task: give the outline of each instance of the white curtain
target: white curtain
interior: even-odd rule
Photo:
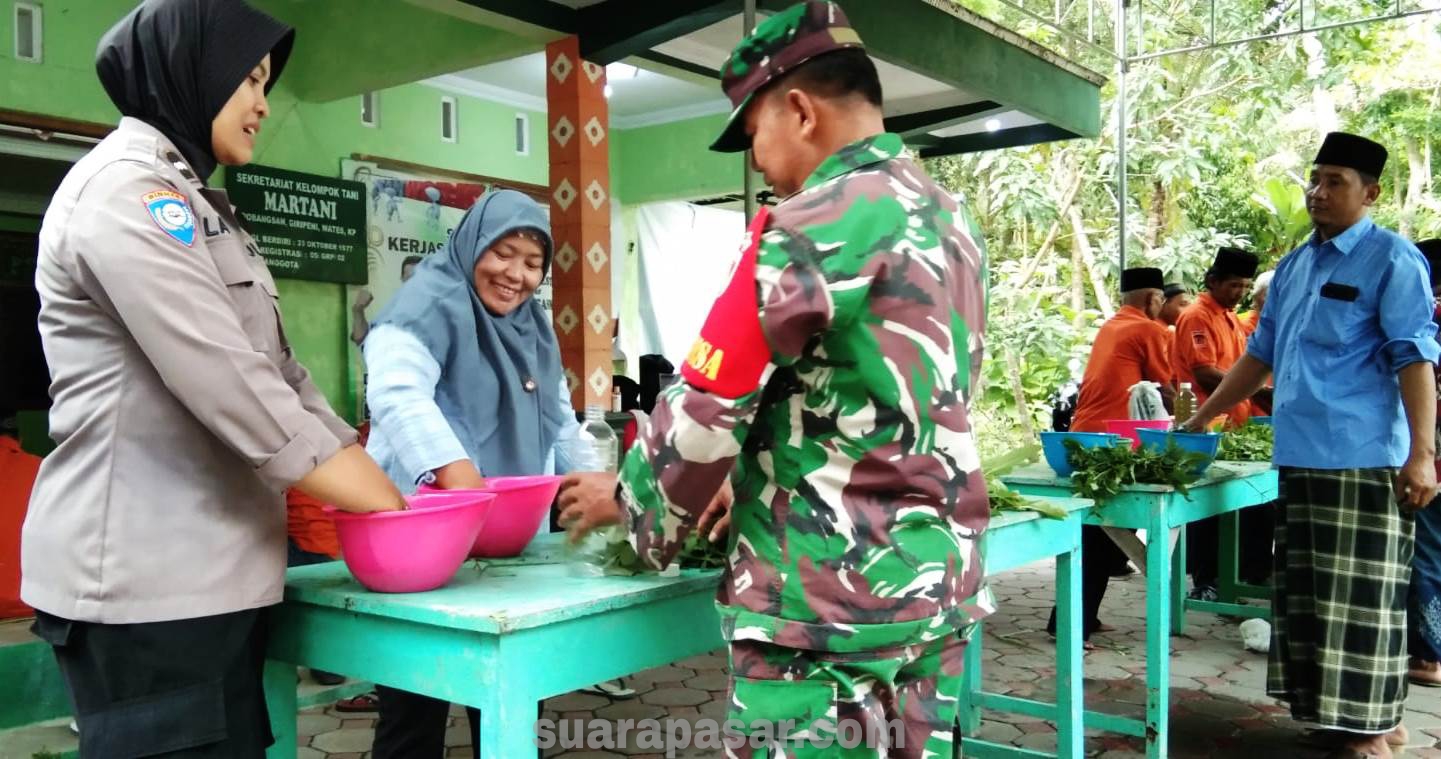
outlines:
[[[743,212],[692,205],[681,201],[645,204],[634,208],[635,271],[627,278],[635,288],[636,298],[621,298],[621,347],[632,364],[639,355],[662,354],[679,369],[690,349],[714,301],[724,287],[737,258],[744,231]]]

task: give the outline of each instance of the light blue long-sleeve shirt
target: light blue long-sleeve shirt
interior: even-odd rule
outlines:
[[[403,328],[387,324],[371,328],[364,343],[364,353],[367,369],[367,397],[372,423],[367,450],[401,491],[408,494],[415,491],[419,483],[430,480],[432,471],[452,462],[468,458],[465,448],[435,402],[435,388],[441,376],[441,367],[419,339]],[[547,474],[564,474],[574,470],[569,443],[577,438],[580,427],[569,404],[569,390],[562,379],[558,402],[563,408],[566,421],[547,457]]]
[[[1435,364],[1441,351],[1437,342],[1427,264],[1413,244],[1364,218],[1343,233],[1323,243],[1316,236],[1283,259],[1276,270],[1257,329],[1249,341],[1246,352],[1272,369],[1274,376],[1275,465],[1327,469],[1400,467],[1409,455],[1410,439],[1397,373],[1406,366],[1420,361]]]

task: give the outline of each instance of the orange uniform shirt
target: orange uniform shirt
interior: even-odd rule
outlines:
[[[14,438],[0,434],[0,620],[30,616],[32,611],[20,599],[20,546],[21,528],[27,511],[31,490],[39,470],[41,459],[22,450]]]
[[[1082,385],[1070,429],[1077,432],[1104,432],[1109,419],[1129,419],[1129,389],[1138,382],[1149,381],[1166,384],[1171,382],[1172,368],[1169,356],[1170,332],[1163,324],[1148,317],[1140,310],[1130,306],[1124,306],[1098,330],[1083,377]]]
[[[301,550],[333,557],[340,557],[340,548],[338,538],[333,520],[322,511],[322,502],[292,487],[286,493],[287,519],[287,531],[289,536]]]
[[[1178,318],[1171,355],[1180,381],[1190,383],[1199,403],[1204,403],[1209,394],[1195,380],[1194,367],[1210,365],[1225,373],[1244,355],[1248,333],[1235,311],[1221,307],[1209,293],[1203,293]],[[1251,403],[1248,399],[1227,410],[1229,426],[1238,426],[1245,423],[1251,413]]]
[[[1240,317],[1241,324],[1247,337],[1254,333],[1259,323],[1260,314],[1260,310],[1253,310],[1248,312]]]

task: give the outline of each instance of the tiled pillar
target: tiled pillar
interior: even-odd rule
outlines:
[[[605,68],[580,59],[578,39],[573,36],[547,44],[546,52],[552,233],[556,249],[553,268],[554,323],[575,407],[596,403],[610,409],[612,332],[610,273],[610,189],[607,103],[604,94]]]

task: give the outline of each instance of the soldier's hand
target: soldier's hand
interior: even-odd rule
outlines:
[[[562,482],[558,503],[559,510],[558,523],[569,532],[570,540],[574,543],[593,529],[619,523],[622,518],[620,505],[616,499],[617,478],[615,474],[599,472],[569,474]]]
[[[727,479],[700,517],[697,529],[710,542],[717,542],[725,537],[728,531],[731,518],[731,508],[734,498],[731,483]]]

